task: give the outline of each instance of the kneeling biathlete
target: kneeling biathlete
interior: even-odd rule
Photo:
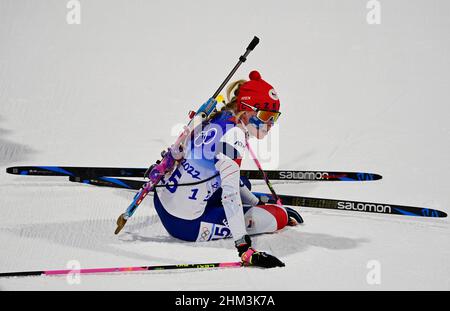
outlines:
[[[252,71],[249,76],[251,81],[241,80],[232,83],[226,91],[230,102],[201,125],[201,130],[195,131],[186,145],[184,158],[178,167],[169,178],[162,179],[161,184],[166,186],[155,188],[154,205],[164,227],[173,237],[187,241],[206,241],[231,237],[233,238],[240,257],[244,265],[253,265],[269,268],[285,265],[279,259],[266,253],[255,250],[251,245],[250,235],[274,232],[283,228],[287,225],[296,225],[302,219],[294,210],[275,204],[265,204],[251,192],[251,185],[248,180],[240,177],[240,165],[249,137],[264,138],[280,115],[280,103],[276,93],[272,86],[262,79],[258,71]]]

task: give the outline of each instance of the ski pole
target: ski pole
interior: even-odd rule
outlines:
[[[239,262],[223,262],[221,263],[210,263],[188,264],[166,265],[141,266],[127,267],[105,268],[96,268],[73,270],[75,269],[57,270],[26,271],[20,272],[12,272],[0,273],[0,277],[9,277],[32,276],[57,276],[73,274],[94,274],[107,273],[130,272],[138,272],[154,270],[163,270],[186,269],[196,269],[219,268],[224,268],[241,267],[243,263]]]
[[[263,169],[253,150],[247,140],[246,144],[249,151],[257,167],[262,174],[265,181],[277,204],[282,205],[281,199],[280,198],[276,193],[266,173]]]

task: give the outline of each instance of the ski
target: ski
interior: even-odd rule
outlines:
[[[96,268],[75,270],[71,269],[61,270],[48,270],[34,271],[12,272],[0,273],[0,277],[12,277],[35,276],[57,276],[73,274],[102,274],[106,273],[133,272],[139,272],[155,270],[161,271],[162,270],[187,269],[229,268],[238,267],[242,267],[241,262],[225,262],[221,263],[211,263],[189,264],[167,265],[141,266],[128,267],[110,268]]]
[[[447,217],[447,213],[437,210],[428,208],[389,204],[385,203],[380,203],[356,201],[307,197],[286,195],[279,195],[283,205],[326,209],[343,210],[361,212],[365,212],[381,214],[386,214],[421,217],[437,217],[442,218]],[[265,193],[252,192],[257,196],[260,197],[264,196],[269,198],[269,203],[276,203],[271,194]]]
[[[144,174],[147,169],[143,168],[111,167],[83,167],[61,166],[19,166],[6,168],[6,172],[10,174],[21,175],[44,176],[77,176],[87,178],[94,178],[102,176],[113,177],[120,177],[143,178]],[[267,177],[271,180],[300,181],[373,181],[382,179],[381,175],[373,173],[361,172],[327,171],[285,170],[266,170]],[[259,170],[241,170],[241,175],[253,180],[262,180],[264,177]]]
[[[437,217],[442,218],[448,215],[444,212],[429,208],[398,205],[383,203],[366,202],[337,199],[329,199],[298,196],[284,195],[278,195],[284,205],[293,206],[349,211],[365,212],[381,214],[386,214],[423,217]],[[79,182],[99,186],[131,189],[135,190],[140,188],[143,182],[139,181],[115,178],[105,178],[105,177],[89,179],[85,179],[77,177],[70,177],[69,179],[74,182]],[[259,197],[265,196],[269,198],[269,203],[275,203],[271,194],[264,193],[252,192]]]

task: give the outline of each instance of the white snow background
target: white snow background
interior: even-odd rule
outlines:
[[[134,195],[133,191],[103,188],[68,182],[66,177],[31,177],[5,174],[6,167],[24,165],[117,166],[146,167],[158,159],[160,151],[172,143],[171,129],[175,124],[187,122],[187,112],[198,107],[211,96],[237,61],[255,34],[262,40],[233,78],[245,78],[255,68],[278,90],[283,112],[279,122],[279,169],[368,171],[384,175],[381,181],[365,182],[274,184],[278,193],[429,207],[450,212],[449,154],[450,18],[450,3],[445,0],[399,0],[381,1],[381,25],[367,24],[367,0],[259,1],[133,1],[103,0],[81,1],[81,25],[71,25],[66,22],[68,1],[0,0],[0,272],[55,269],[65,269],[69,261],[76,260],[85,268],[233,261],[238,259],[231,240],[197,244],[179,241],[169,236],[156,215],[151,198],[147,198],[119,236],[113,234],[116,217],[125,210]],[[0,279],[0,290],[379,290],[450,290],[450,232],[448,219],[434,219],[300,208],[306,224],[253,238],[256,248],[273,253],[286,263],[286,267],[269,270],[257,269],[218,269],[207,271],[162,271],[108,275],[82,276],[79,284],[70,284],[65,277],[29,277]],[[380,264],[380,284],[371,285],[367,281],[372,259]],[[262,183],[257,183],[256,190],[268,191]],[[246,161],[244,168],[254,168],[252,162]]]

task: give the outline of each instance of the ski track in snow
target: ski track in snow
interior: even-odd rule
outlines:
[[[261,42],[234,78],[244,78],[250,69],[257,69],[276,87],[281,99],[279,169],[367,171],[384,175],[381,181],[346,183],[290,183],[274,181],[278,193],[428,207],[449,212],[448,180],[450,145],[448,86],[450,82],[450,44],[446,30],[450,28],[450,20],[443,14],[450,9],[448,1],[436,1],[436,7],[417,1],[384,3],[382,25],[365,25],[365,2],[352,0],[330,9],[330,3],[288,1],[282,7],[271,1],[253,16],[244,13],[254,9],[254,3],[230,0],[228,7],[240,6],[242,10],[227,17],[227,23],[217,23],[217,7],[207,5],[202,13],[189,3],[124,3],[102,0],[84,3],[82,25],[65,25],[66,8],[53,1],[0,1],[0,234],[0,272],[63,269],[74,259],[84,268],[114,267],[236,261],[238,258],[231,239],[206,243],[188,243],[170,237],[155,214],[151,197],[147,198],[120,235],[114,236],[115,221],[133,199],[134,191],[102,188],[69,182],[67,177],[42,177],[7,175],[4,169],[15,165],[148,166],[175,138],[169,135],[175,125],[184,121],[187,110],[197,108],[218,85],[253,35],[259,35]],[[214,269],[210,271],[160,271],[82,276],[80,284],[72,284],[64,277],[29,277],[0,279],[0,290],[405,290],[450,290],[450,232],[448,219],[431,219],[300,208],[306,224],[253,238],[255,248],[273,253],[286,263],[286,267],[274,269]],[[366,278],[369,270],[366,263],[376,259],[381,265],[381,284],[369,285]],[[268,192],[263,182],[255,181],[254,190]],[[242,167],[255,169],[247,158]]]

